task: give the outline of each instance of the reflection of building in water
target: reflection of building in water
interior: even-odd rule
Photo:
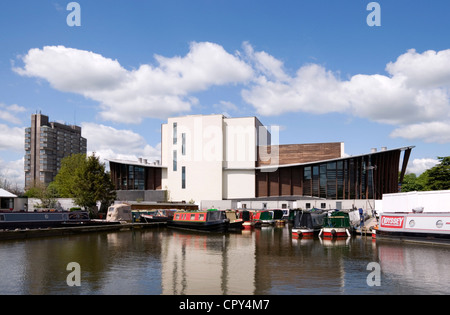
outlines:
[[[162,274],[162,294],[188,294],[254,294],[255,260],[255,246],[253,233],[244,238],[243,235],[221,235],[197,234],[186,232],[174,232],[173,236],[162,240]]]

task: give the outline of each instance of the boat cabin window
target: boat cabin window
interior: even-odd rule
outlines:
[[[0,215],[0,221],[5,221],[5,216],[4,215]]]
[[[191,214],[190,216],[190,220],[195,220],[195,214]]]
[[[112,213],[114,211],[114,207],[109,207],[108,210],[109,213]]]
[[[204,213],[200,213],[202,214],[199,214],[199,220],[204,220],[204,215],[205,217]]]

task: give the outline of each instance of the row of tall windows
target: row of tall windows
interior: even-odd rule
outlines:
[[[184,157],[186,154],[186,134],[182,133],[181,137],[182,141],[181,146],[181,153]],[[178,164],[177,149],[173,150],[173,171],[176,172],[178,168]],[[182,172],[182,176],[181,183],[182,189],[186,189],[186,167],[182,166],[181,170]],[[178,141],[177,134],[177,124],[175,121],[173,124],[173,145],[177,145]]]
[[[145,190],[145,168],[140,166],[128,165],[128,167],[125,166],[119,170],[119,178],[121,178],[121,184],[119,181],[118,186],[122,186],[122,189],[133,190]]]
[[[329,162],[311,166],[306,166],[303,171],[304,187],[304,194],[329,199],[364,199],[367,195],[370,200],[374,196],[373,169],[371,165],[370,157],[363,158],[351,159],[341,161]]]

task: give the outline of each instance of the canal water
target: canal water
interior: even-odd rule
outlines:
[[[195,295],[246,295],[353,294],[450,294],[450,246],[406,243],[382,240],[373,241],[370,237],[357,236],[346,240],[328,241],[318,239],[302,240],[292,238],[289,226],[257,229],[250,232],[223,234],[200,233],[162,228],[104,233],[93,233],[81,235],[0,242],[0,295],[19,294],[104,294]]]

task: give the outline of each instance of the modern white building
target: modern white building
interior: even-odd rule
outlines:
[[[222,115],[194,115],[181,117],[169,118],[168,123],[162,125],[162,136],[161,149],[162,165],[167,167],[162,169],[161,187],[169,192],[170,199],[199,202],[206,197],[215,200],[255,197],[255,168],[258,156],[258,146],[270,145],[271,135],[265,126],[255,117],[233,118],[227,118]]]
[[[155,163],[150,163],[144,158],[134,161],[110,160],[111,177],[117,191],[126,196],[136,196],[138,192],[145,196],[155,196],[161,201],[184,202],[225,208],[245,205],[249,208],[296,207],[306,208],[315,207],[338,207],[358,206],[373,208],[374,200],[380,200],[383,194],[397,192],[405,172],[412,146],[394,149],[381,148],[381,150],[372,149],[370,153],[354,156],[344,155],[344,142],[293,144],[280,145],[278,129],[266,127],[255,117],[228,118],[222,115],[191,115],[170,118],[161,127],[161,160]],[[147,198],[139,198],[145,201],[153,201]]]

